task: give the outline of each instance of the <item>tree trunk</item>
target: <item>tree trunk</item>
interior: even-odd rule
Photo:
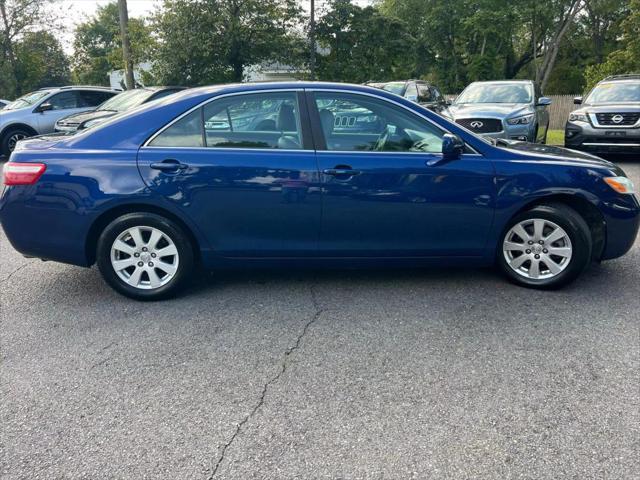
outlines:
[[[125,83],[127,90],[131,90],[135,88],[135,83],[133,69],[133,64],[131,56],[131,51],[128,26],[128,12],[126,0],[118,0],[119,15],[120,21],[120,28],[123,54],[123,58],[125,73]]]

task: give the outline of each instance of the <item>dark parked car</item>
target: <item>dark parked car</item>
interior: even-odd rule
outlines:
[[[513,281],[528,287],[553,288],[573,281],[591,262],[616,258],[626,253],[634,243],[640,220],[640,207],[631,182],[618,166],[593,156],[557,147],[484,139],[415,103],[379,89],[333,83],[298,82],[224,85],[187,90],[134,110],[79,135],[37,138],[19,143],[4,171],[5,188],[0,199],[0,221],[11,244],[24,255],[85,266],[97,263],[106,281],[120,293],[139,299],[155,299],[172,295],[193,277],[195,264],[210,268],[240,263],[253,264],[359,265],[377,262],[410,265],[497,265]],[[359,129],[336,128],[335,112],[353,111]],[[246,118],[248,113],[260,119],[277,108],[276,129],[263,129]],[[364,128],[364,119],[374,119],[369,129]],[[226,117],[225,126],[211,120]]]
[[[366,84],[375,88],[379,88],[404,97],[411,101],[415,102],[437,113],[451,119],[451,115],[448,109],[449,103],[441,93],[437,87],[424,80],[399,80],[401,81],[379,82],[370,82]]]
[[[73,114],[62,118],[55,123],[55,132],[60,132],[73,133],[79,130],[95,126],[107,120],[117,114],[131,109],[148,102],[159,99],[185,89],[185,87],[141,87],[121,93],[101,104],[94,110],[87,112]]]
[[[572,149],[581,150],[599,154],[613,153],[640,154],[640,74],[610,76],[598,83],[585,98],[580,97],[574,98],[574,103],[582,106],[570,114],[565,129],[565,146]]]

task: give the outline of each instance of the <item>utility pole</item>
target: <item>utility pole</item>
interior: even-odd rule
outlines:
[[[131,51],[128,26],[128,12],[126,0],[118,0],[120,28],[122,43],[123,57],[125,69],[125,83],[127,90],[135,89],[135,84],[133,72],[133,66],[131,56]]]
[[[310,64],[310,79],[315,81],[315,59],[316,55],[315,40],[315,0],[310,0],[310,15],[309,32],[310,54],[309,60]]]

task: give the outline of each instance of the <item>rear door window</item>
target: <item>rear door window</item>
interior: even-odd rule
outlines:
[[[302,137],[300,117],[296,93],[292,92],[270,92],[268,93],[246,94],[228,97],[213,101],[204,107],[204,126],[206,146],[214,148],[246,148],[269,149],[302,149]]]

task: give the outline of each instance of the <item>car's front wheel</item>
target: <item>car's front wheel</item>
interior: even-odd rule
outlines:
[[[159,215],[148,213],[131,213],[119,217],[106,226],[98,240],[97,251],[97,264],[106,282],[119,293],[138,300],[158,300],[173,296],[187,283],[190,278],[194,262],[193,246],[184,231],[173,222]]]
[[[557,288],[574,280],[590,264],[592,252],[592,241],[589,227],[581,216],[574,209],[562,204],[537,205],[536,206],[515,216],[504,231],[497,251],[497,262],[503,272],[514,282],[524,286],[538,288]]]

